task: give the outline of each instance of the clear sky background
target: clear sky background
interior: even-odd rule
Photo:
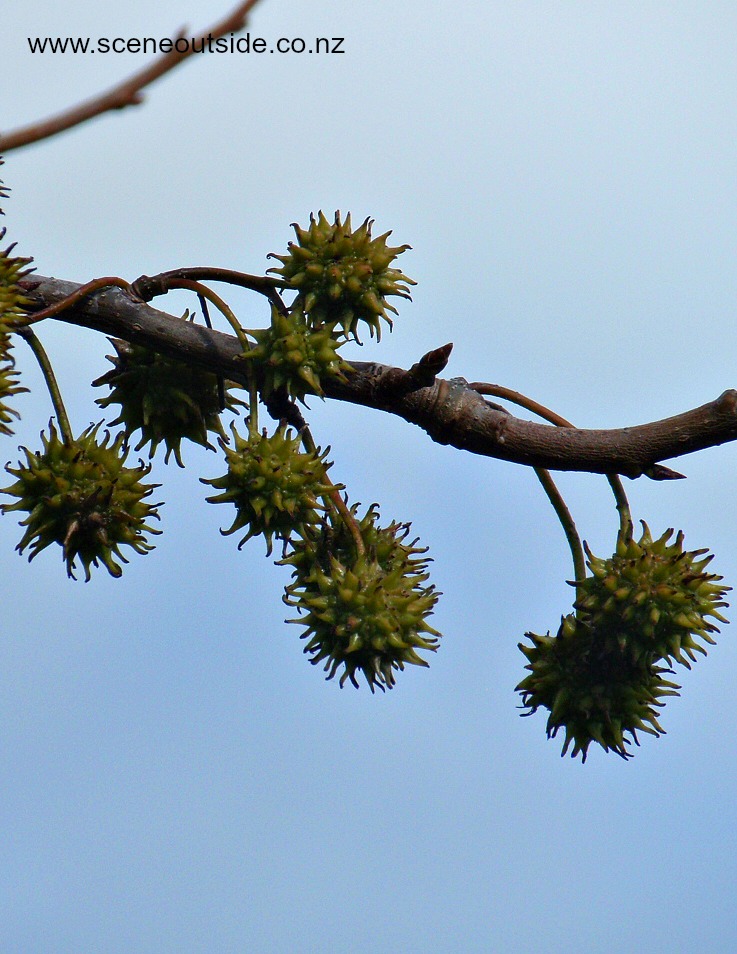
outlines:
[[[525,662],[516,645],[526,630],[553,631],[572,603],[570,559],[562,532],[531,471],[434,445],[421,431],[380,413],[315,400],[308,418],[354,500],[380,502],[385,517],[411,521],[434,557],[433,578],[444,594],[434,619],[446,637],[429,670],[406,671],[387,695],[339,688],[308,663],[280,596],[289,573],[264,558],[260,540],[241,550],[217,531],[230,522],[224,507],[209,507],[197,478],[222,472],[217,455],[187,447],[185,470],[155,465],[166,502],[157,550],[130,563],[119,582],[98,571],[90,584],[66,580],[59,552],[46,552],[30,566],[13,552],[21,533],[12,515],[1,520],[3,635],[0,645],[0,948],[9,954],[215,952],[384,954],[388,952],[725,952],[737,949],[734,897],[737,815],[735,758],[737,649],[730,626],[662,716],[668,736],[644,741],[628,764],[593,747],[586,765],[560,757],[560,741],[546,741],[544,714],[521,720],[515,692]],[[215,264],[259,273],[315,209],[352,211],[413,246],[401,263],[418,282],[413,304],[404,304],[393,335],[345,354],[407,367],[429,349],[454,340],[448,376],[495,381],[528,393],[584,426],[624,426],[679,413],[737,385],[737,7],[728,2],[308,2],[264,0],[250,19],[252,37],[345,37],[343,55],[199,56],[151,88],[145,106],[107,116],[48,142],[9,155],[3,176],[13,190],[4,224],[41,273],[79,282],[112,273],[131,278],[182,265]],[[107,3],[4,0],[0,52],[4,80],[0,125],[8,129],[90,96],[144,65],[143,55],[30,55],[26,36],[167,36],[184,23],[197,31],[225,14],[229,0]],[[714,549],[716,570],[737,586],[734,446],[680,460],[687,481],[628,484],[634,511],[657,531],[682,526],[688,546]],[[98,418],[89,381],[104,372],[109,345],[99,335],[58,325],[39,329],[57,368],[76,430]],[[581,531],[597,554],[611,553],[618,522],[604,479],[568,474],[560,481]],[[35,448],[51,409],[30,356],[19,349],[20,366],[33,393],[17,400],[24,419],[2,450],[15,464],[18,442]],[[260,298],[228,293],[247,328],[268,320]]]

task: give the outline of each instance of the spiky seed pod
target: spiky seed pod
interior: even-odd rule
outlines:
[[[723,577],[705,571],[713,556],[706,549],[685,552],[681,530],[671,542],[674,531],[670,529],[654,541],[645,522],[640,540],[619,538],[616,553],[607,560],[594,556],[587,546],[588,564],[592,574],[578,585],[575,607],[595,628],[604,640],[620,645],[635,660],[652,657],[678,662],[690,668],[697,652],[706,655],[707,650],[701,643],[714,644],[713,634],[719,631],[713,620],[728,622],[719,610],[728,605],[723,598],[730,588],[720,584]]]
[[[33,259],[26,257],[20,257],[11,255],[16,245],[14,243],[4,249],[0,249],[0,331],[12,329],[13,324],[17,319],[25,314],[31,303],[21,290],[18,283],[32,273],[33,269],[26,268]],[[7,230],[3,227],[0,231],[0,243],[4,238]]]
[[[157,505],[145,502],[158,485],[141,483],[151,470],[150,466],[127,467],[123,434],[112,438],[107,430],[103,440],[99,440],[100,423],[90,427],[71,443],[63,443],[51,421],[48,435],[41,433],[43,448],[37,454],[23,447],[26,459],[15,467],[5,467],[17,481],[0,492],[19,498],[15,503],[1,506],[3,512],[25,511],[29,514],[20,524],[27,529],[16,549],[21,553],[30,546],[29,562],[53,542],[61,546],[69,577],[74,577],[77,557],[82,562],[86,580],[90,580],[90,567],[102,563],[113,577],[120,577],[122,570],[116,559],[129,562],[119,549],[125,544],[143,555],[154,547],[145,536],[161,532],[148,525],[147,520],[158,518]]]
[[[556,637],[527,634],[532,646],[518,644],[528,661],[529,675],[515,688],[522,694],[523,704],[528,710],[524,715],[531,715],[540,707],[548,709],[547,736],[552,739],[562,729],[565,733],[562,755],[573,745],[571,756],[581,755],[585,763],[589,746],[593,741],[627,759],[633,754],[626,748],[633,741],[639,745],[636,732],[640,731],[657,736],[664,732],[658,720],[658,709],[664,705],[662,698],[678,694],[678,686],[663,677],[672,670],[659,666],[653,659],[634,661],[628,652],[606,638],[589,622],[570,614],[563,619]]]
[[[418,651],[437,651],[440,634],[427,623],[439,596],[434,587],[425,585],[428,579],[426,549],[416,547],[417,540],[406,543],[411,525],[394,523],[382,528],[377,525],[378,510],[373,505],[358,524],[366,553],[359,555],[352,535],[342,522],[323,526],[322,531],[293,542],[293,551],[281,563],[293,567],[293,581],[286,589],[284,599],[286,604],[297,608],[301,615],[290,621],[304,626],[301,638],[308,640],[304,650],[313,664],[323,663],[329,680],[342,668],[340,686],[348,680],[357,687],[357,674],[362,672],[371,690],[392,688],[395,683],[395,671],[404,669],[405,664],[428,666]]]
[[[110,338],[116,352],[115,356],[108,356],[114,367],[93,382],[93,386],[108,385],[112,393],[96,402],[102,409],[114,404],[120,405],[120,413],[111,425],[122,425],[127,438],[136,431],[141,430],[141,437],[135,448],[137,452],[150,443],[149,453],[152,458],[162,441],[166,448],[165,463],[173,452],[177,465],[182,467],[181,442],[187,440],[212,449],[207,432],[223,433],[220,421],[221,406],[217,375],[213,373],[155,352],[145,347]],[[225,409],[232,410],[245,403],[234,397],[226,387],[225,392]]]
[[[18,382],[18,374],[15,368],[14,358],[11,351],[12,343],[10,335],[0,329],[0,434],[9,435],[13,433],[10,424],[13,419],[20,416],[16,410],[10,407],[5,403],[7,399],[21,392],[27,392],[27,388],[21,386]]]
[[[337,353],[340,344],[327,328],[315,329],[308,324],[302,311],[298,307],[286,316],[273,306],[270,328],[248,332],[257,340],[257,345],[242,355],[242,360],[253,363],[259,382],[259,387],[266,400],[277,389],[284,388],[290,396],[303,402],[308,394],[323,396],[322,382],[329,378],[344,379],[345,373],[353,369]]]
[[[283,264],[279,267],[268,270],[279,275],[298,291],[298,300],[313,325],[325,325],[341,328],[344,335],[358,340],[358,325],[362,322],[368,325],[371,336],[381,337],[381,319],[392,325],[388,312],[397,313],[396,308],[386,300],[389,295],[410,299],[408,285],[417,284],[390,263],[411,246],[406,245],[391,247],[387,245],[388,232],[376,238],[372,237],[372,220],[367,219],[353,232],[350,213],[342,223],[339,211],[331,224],[320,210],[317,219],[311,214],[309,228],[304,229],[293,223],[298,242],[289,242],[287,255],[270,255]]]
[[[252,433],[242,438],[232,424],[233,448],[220,441],[229,468],[222,477],[201,481],[223,492],[206,500],[211,503],[232,503],[236,509],[236,516],[230,528],[221,532],[225,535],[247,530],[239,545],[239,549],[252,537],[263,534],[267,545],[267,555],[271,554],[274,536],[286,541],[293,532],[300,533],[306,525],[319,523],[318,511],[325,509],[320,499],[333,488],[325,476],[331,464],[326,459],[329,449],[322,453],[300,452],[300,437],[287,428],[281,427],[272,435]]]

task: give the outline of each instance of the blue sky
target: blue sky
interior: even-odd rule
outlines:
[[[571,603],[569,554],[554,515],[530,471],[439,447],[404,422],[366,410],[315,401],[309,421],[355,501],[380,502],[385,517],[409,520],[434,555],[433,579],[444,594],[434,620],[446,636],[429,670],[405,671],[390,694],[341,689],[308,664],[280,596],[288,573],[265,559],[259,540],[239,551],[217,531],[230,522],[197,480],[223,471],[217,455],[187,447],[184,472],[157,460],[164,534],[149,557],[133,560],[119,582],[97,573],[87,585],[66,580],[59,554],[47,552],[30,566],[12,551],[21,534],[12,515],[0,520],[4,637],[0,644],[0,947],[7,952],[428,952],[682,952],[734,950],[736,647],[730,627],[664,712],[665,738],[647,739],[629,763],[593,750],[585,766],[559,756],[560,744],[545,740],[543,715],[520,720],[514,688],[524,670],[517,644],[526,630],[554,630]],[[263,0],[250,23],[252,37],[345,36],[343,56],[199,56],[151,88],[144,107],[107,116],[56,139],[9,155],[3,174],[13,190],[4,224],[41,273],[81,282],[110,272],[131,278],[182,265],[215,264],[258,273],[315,209],[350,211],[412,246],[401,264],[419,283],[390,335],[352,355],[407,367],[428,349],[455,341],[448,375],[498,382],[530,394],[583,426],[621,426],[653,420],[705,403],[736,383],[737,12],[732,4],[683,2],[347,3]],[[143,65],[142,55],[30,55],[27,36],[168,36],[184,22],[197,31],[226,13],[226,3],[59,4],[10,2],[0,43],[5,82],[0,124],[8,129],[87,97]],[[678,463],[689,479],[664,485],[628,481],[634,513],[653,528],[682,527],[690,548],[709,546],[726,581],[737,585],[734,448],[726,445]],[[77,430],[98,417],[89,382],[104,371],[109,346],[99,335],[60,326],[41,327]],[[604,479],[566,474],[560,482],[583,535],[599,555],[613,547],[617,518]],[[51,410],[29,355],[18,353],[30,394],[16,402],[24,417],[3,453],[15,463],[17,443],[34,446]],[[261,300],[236,292],[228,297],[247,328],[267,320]]]

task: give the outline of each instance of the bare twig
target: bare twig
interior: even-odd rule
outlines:
[[[283,314],[287,314],[287,309],[277,289],[286,287],[284,282],[269,276],[256,276],[230,269],[204,266],[178,268],[152,276],[143,275],[132,283],[132,288],[142,300],[149,301],[174,287],[173,283],[184,279],[201,282],[206,281],[217,281],[245,288],[266,296],[273,305]]]
[[[58,301],[48,307],[36,312],[30,317],[18,322],[23,328],[52,317],[56,317],[66,309],[72,307],[84,298],[92,295],[96,292],[108,287],[116,286],[130,293],[130,286],[126,280],[115,276],[107,276],[93,280],[78,287],[66,298]]]
[[[194,47],[207,41],[210,36],[213,40],[232,32],[243,30],[247,20],[247,15],[259,0],[247,0],[241,3],[222,20],[194,38],[194,43],[188,43],[185,50],[179,51],[175,48],[163,54],[141,70],[106,92],[49,118],[0,135],[0,154],[52,137],[61,132],[81,124],[108,111],[141,104],[144,98],[141,91],[156,80],[176,67],[194,52]],[[186,37],[186,30],[182,29],[172,40],[173,44]]]
[[[477,454],[547,469],[637,476],[651,473],[661,460],[677,457],[737,439],[737,390],[727,390],[714,401],[664,420],[617,429],[600,430],[555,426],[527,421],[493,407],[463,381],[437,379],[433,385],[401,396],[382,396],[379,381],[391,369],[381,364],[351,361],[353,372],[347,373],[344,380],[328,378],[322,382],[326,397],[392,413],[424,429],[434,441]],[[247,384],[239,357],[243,349],[238,339],[167,314],[135,300],[118,288],[108,288],[62,312],[57,319],[125,339],[224,374],[227,378]],[[80,285],[35,275],[18,283],[40,310],[73,294]]]

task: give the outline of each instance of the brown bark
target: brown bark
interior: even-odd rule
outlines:
[[[323,381],[326,398],[372,407],[396,415],[424,429],[434,441],[477,454],[535,467],[601,473],[616,473],[632,477],[646,474],[657,479],[680,476],[657,463],[737,439],[737,391],[729,390],[710,403],[663,420],[618,429],[585,429],[559,427],[523,420],[487,401],[462,379],[432,379],[436,368],[442,368],[450,350],[447,346],[429,354],[408,372],[376,363],[352,362],[354,370],[344,381]],[[114,287],[97,293],[57,316],[59,320],[100,331],[208,367],[236,380],[242,379],[241,346],[237,338],[159,311]],[[78,289],[79,284],[34,275],[25,282],[29,296],[40,309],[54,304]]]

